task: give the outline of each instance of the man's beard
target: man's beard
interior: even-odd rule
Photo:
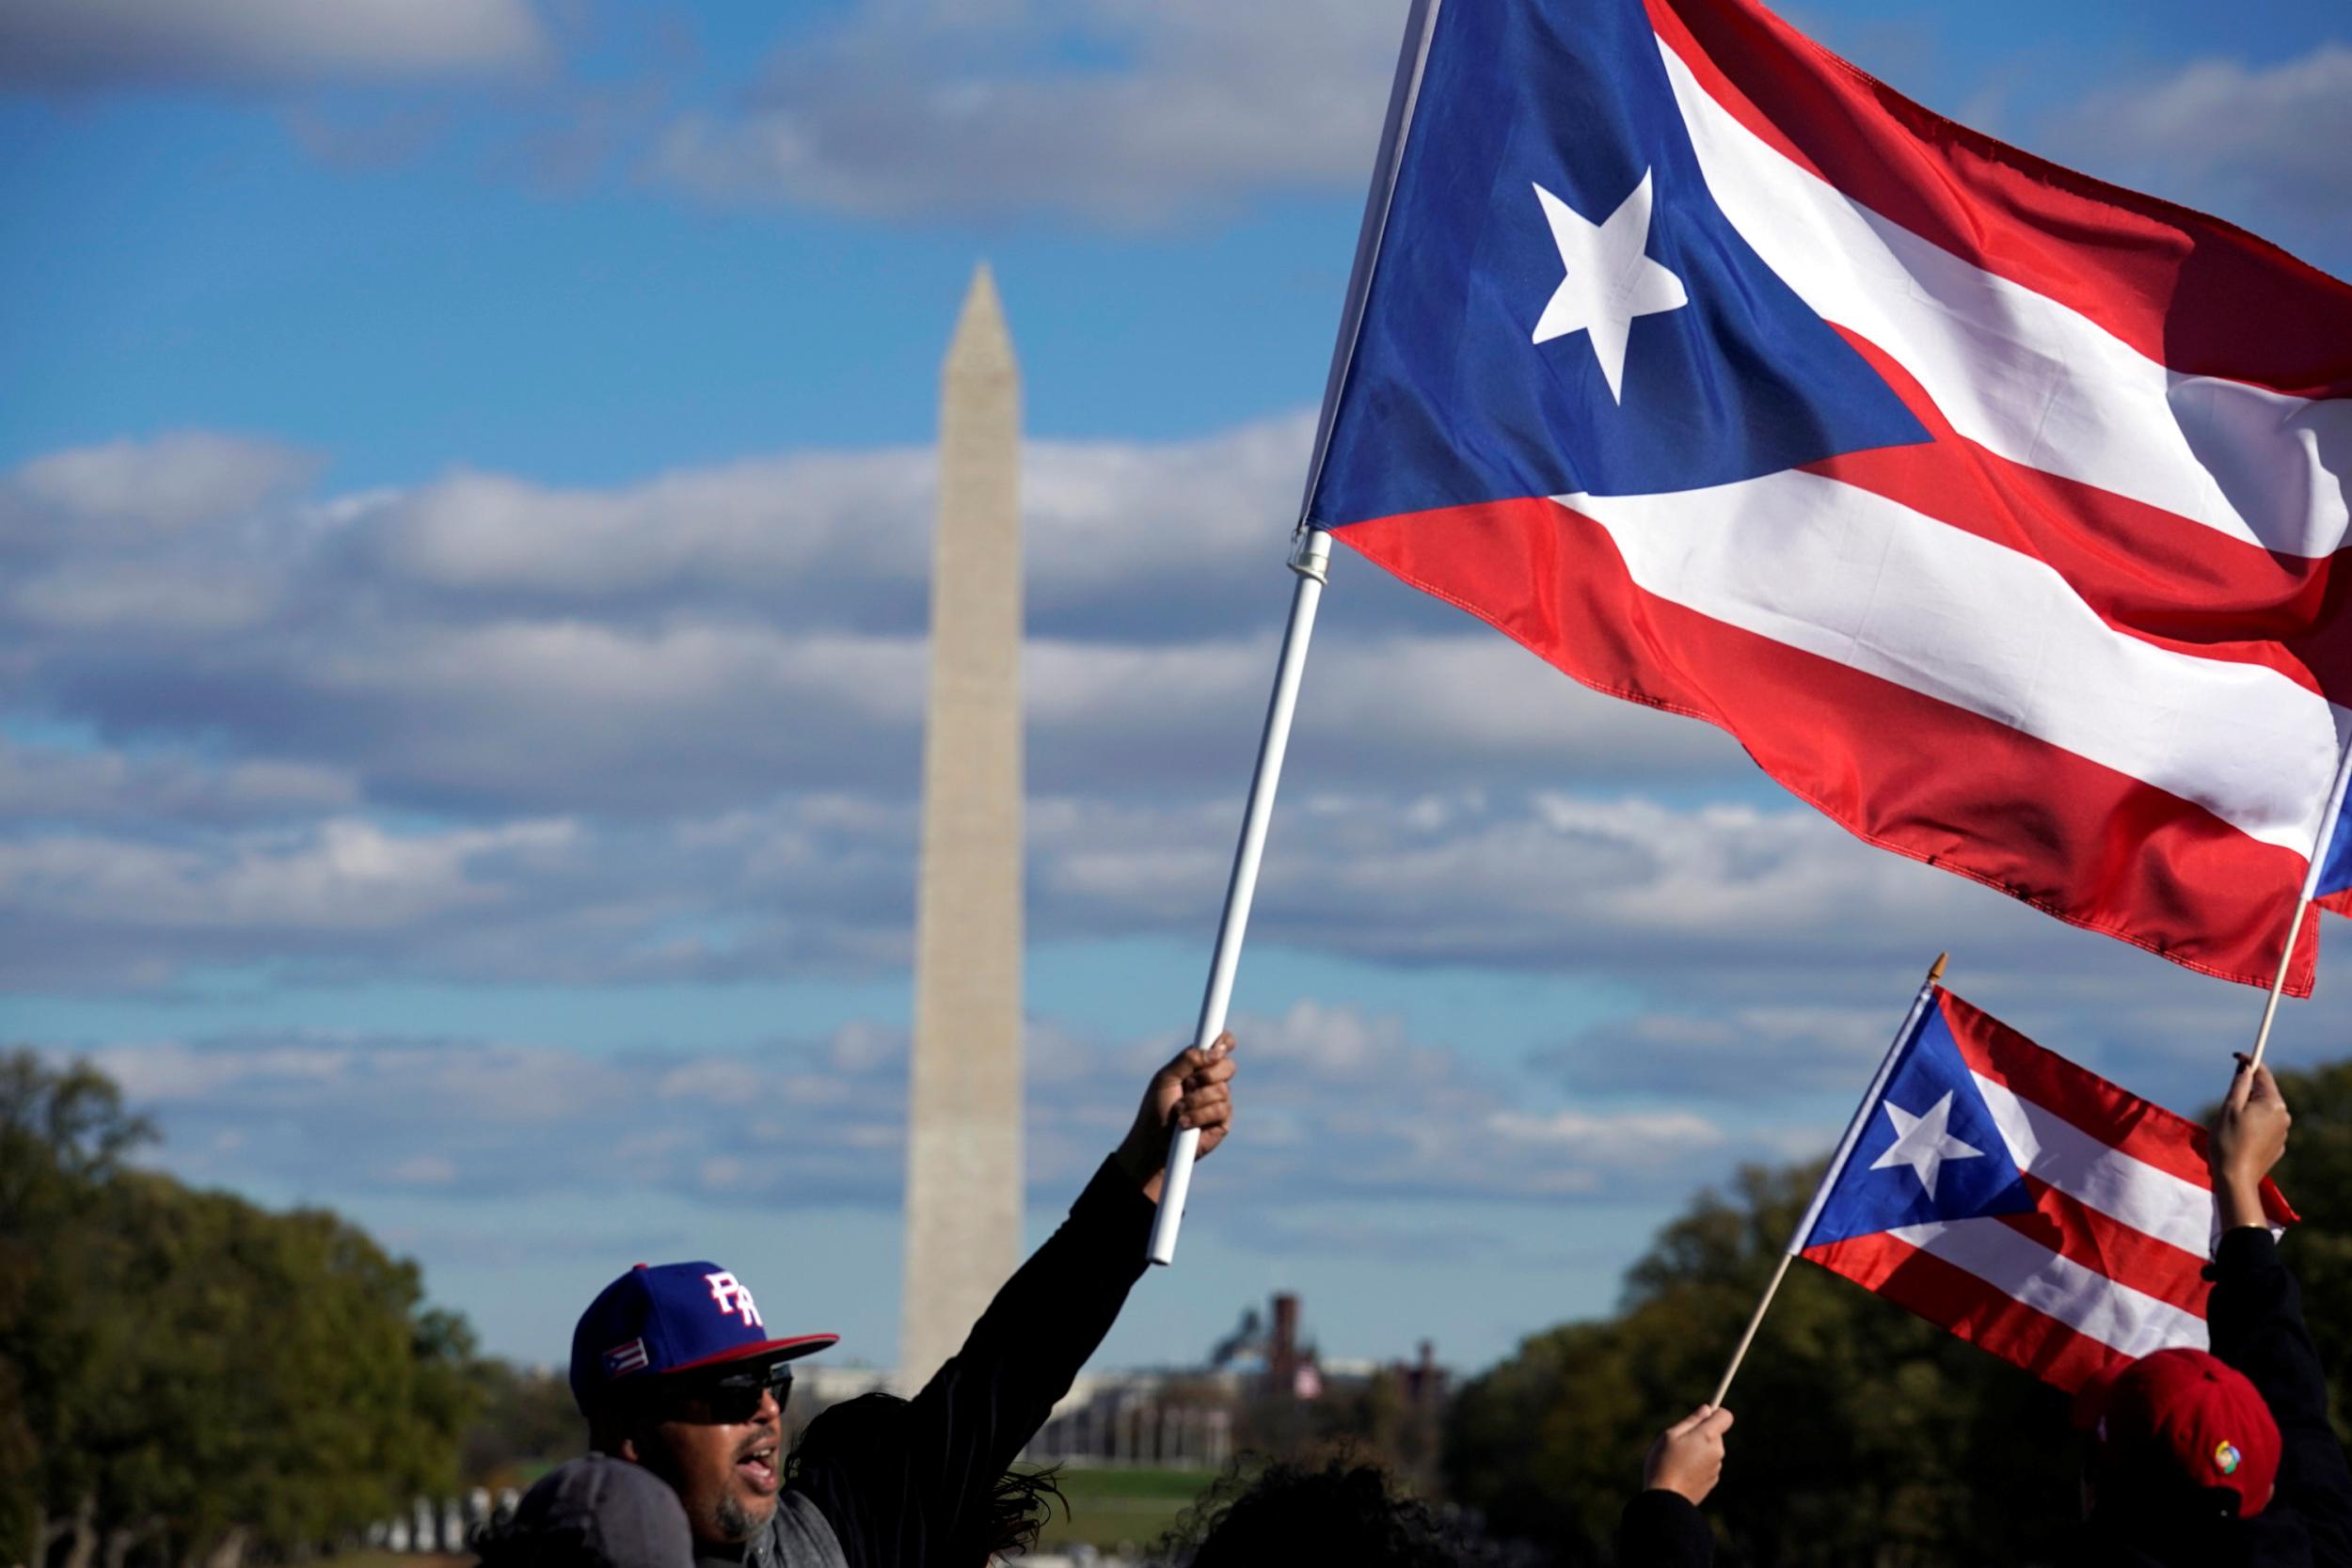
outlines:
[[[773,1511],[773,1499],[769,1499],[770,1507],[755,1515],[734,1496],[729,1495],[720,1497],[713,1511],[713,1521],[724,1539],[731,1543],[747,1543],[767,1521]]]

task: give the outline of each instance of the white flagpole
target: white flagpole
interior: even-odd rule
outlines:
[[[1327,575],[1329,535],[1311,529],[1302,535],[1289,563],[1298,578],[1278,668],[1196,1034],[1195,1045],[1206,1049],[1223,1032],[1316,613]],[[1187,1128],[1175,1132],[1167,1161],[1163,1188],[1151,1237],[1150,1261],[1166,1265],[1172,1259],[1199,1142],[1199,1130]]]
[[[1197,1029],[1195,1045],[1206,1049],[1223,1031],[1312,627],[1327,572],[1329,535],[1314,525],[1311,515],[1340,398],[1347,379],[1441,0],[1414,0],[1407,22],[1310,467],[1298,538],[1289,564],[1298,578]],[[1171,1264],[1199,1143],[1198,1130],[1184,1129],[1172,1136],[1149,1249],[1151,1262]]]
[[[1720,1407],[1786,1275],[1818,1220],[1828,1196],[1847,1164],[1867,1121],[1869,1112],[1883,1092],[1903,1045],[1910,1037],[1947,966],[1948,953],[1936,958],[1849,1123],[1807,1208],[1798,1223],[1771,1280],[1750,1318],[1708,1404]]]
[[[2345,800],[2347,778],[2352,776],[2352,743],[2347,743],[2333,783],[2328,806],[2319,830],[2307,873],[2286,936],[2278,970],[2265,1006],[2249,1059],[2252,1066],[2261,1065],[2305,917],[2316,896],[2317,886]]]

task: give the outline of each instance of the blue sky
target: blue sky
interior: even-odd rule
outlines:
[[[1140,8],[1112,0],[623,8],[610,0],[351,0],[328,26],[295,0],[1,0],[0,558],[10,562],[0,719],[0,1007],[8,1037],[99,1055],[162,1120],[165,1165],[271,1200],[331,1202],[410,1250],[500,1352],[553,1360],[585,1296],[639,1256],[718,1255],[758,1288],[771,1318],[843,1331],[845,1354],[887,1363],[896,1342],[898,1157],[936,362],[975,261],[994,264],[1024,364],[1029,447],[1033,1224],[1050,1224],[1192,1016],[1288,580],[1280,569],[1403,8],[1345,0]],[[2260,1002],[1853,843],[1779,795],[1718,735],[1575,690],[1493,637],[1343,559],[1332,591],[1238,1008],[1248,1053],[1244,1132],[1203,1173],[1180,1267],[1146,1281],[1104,1359],[1186,1361],[1249,1299],[1292,1287],[1332,1353],[1401,1355],[1424,1334],[1465,1367],[1564,1317],[1603,1310],[1649,1230],[1735,1164],[1823,1147],[1925,959],[1951,945],[1958,990],[2149,1094],[2186,1108],[2206,1098]],[[2352,270],[2352,29],[2321,3],[1815,4],[1791,14],[1902,90],[2031,147],[2246,222],[2340,274]],[[2295,1007],[2281,1027],[2284,1060],[2339,1051],[2323,1013]]]

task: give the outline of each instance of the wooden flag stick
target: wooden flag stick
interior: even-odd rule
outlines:
[[[2307,895],[2298,899],[2294,919],[2289,928],[2279,968],[2265,1003],[2250,1054],[2250,1066],[2259,1067],[2262,1063],[2304,919],[2312,905],[2312,899]]]
[[[1948,952],[1938,956],[1849,1124],[1769,1283],[1751,1316],[1708,1404],[1721,1406],[1789,1268],[1817,1222],[1830,1192],[1845,1167],[1868,1119],[1868,1113],[1882,1095],[1900,1053],[1945,972],[1948,959]]]
[[[1712,1406],[1721,1406],[1765,1316],[1796,1255],[1794,1249],[1784,1251],[1770,1282],[1755,1308],[1718,1386],[1708,1402]]]
[[[2306,916],[2316,897],[2344,806],[2348,778],[2352,780],[2352,742],[2348,742],[2343,754],[2292,920],[2288,927],[2277,974],[2267,997],[2250,1055],[2249,1066],[2260,1067]]]

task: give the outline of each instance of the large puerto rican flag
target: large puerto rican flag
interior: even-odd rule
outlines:
[[[1939,987],[1930,987],[1915,1008],[1833,1160],[1789,1249],[1857,1282],[2068,1391],[2160,1348],[2208,1348],[2205,1275],[2217,1221],[2201,1129],[2044,1049]],[[2295,1218],[2284,1197],[2265,1180],[2265,1205],[2276,1225]]]
[[[2219,976],[2268,985],[2324,822],[2352,700],[2352,628],[2336,578],[2352,471],[2352,289],[2228,224],[2059,168],[1933,115],[1813,44],[1749,0],[1419,0],[1310,483],[1306,516],[1404,579],[1474,612],[1589,687],[1722,725],[1779,782],[1861,836]],[[2290,989],[2309,993],[2317,939],[2296,953]]]

